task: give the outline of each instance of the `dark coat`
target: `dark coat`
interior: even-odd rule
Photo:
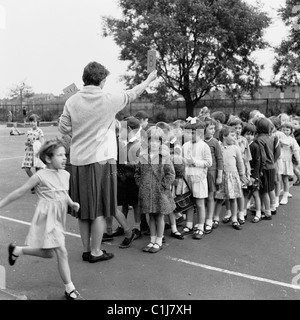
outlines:
[[[142,161],[136,166],[135,176],[136,182],[139,188],[139,202],[140,212],[147,214],[152,213],[169,214],[173,212],[176,207],[171,191],[171,186],[175,179],[175,172],[174,167],[171,161],[162,162],[161,155],[157,164],[151,164],[150,158],[146,161]]]

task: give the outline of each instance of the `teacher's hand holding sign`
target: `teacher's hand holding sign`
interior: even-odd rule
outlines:
[[[156,70],[156,51],[154,50],[148,50],[147,61],[147,72],[150,73],[155,70]]]

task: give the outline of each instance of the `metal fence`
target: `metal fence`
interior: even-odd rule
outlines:
[[[246,110],[252,110],[256,109],[268,116],[275,115],[283,112],[300,115],[300,99],[257,99],[253,100],[249,99],[239,100],[228,99],[210,100],[200,100],[194,109],[194,116],[197,115],[202,107],[207,106],[211,111],[211,112],[220,110],[227,114],[240,114],[241,111]],[[23,107],[19,104],[0,104],[0,121],[7,123],[9,111],[12,111],[12,122],[22,122],[27,119],[28,121],[28,116],[34,113],[39,115],[41,121],[56,121],[63,111],[64,103],[42,103],[36,104],[26,104],[26,116],[23,115]],[[186,110],[184,101],[176,101],[166,107],[163,105],[158,105],[151,102],[141,102],[137,101],[132,103],[121,112],[125,115],[135,115],[138,111],[142,110],[146,112],[152,121],[160,120],[157,121],[172,121],[186,118]]]

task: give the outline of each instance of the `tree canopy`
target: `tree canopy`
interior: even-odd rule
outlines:
[[[9,94],[8,94],[11,99],[19,98],[20,97],[22,104],[22,99],[25,98],[29,98],[33,96],[34,94],[32,90],[32,87],[25,83],[25,81],[21,81],[19,84],[15,85],[10,89]]]
[[[260,85],[259,67],[251,56],[252,51],[265,48],[267,44],[263,39],[263,31],[270,24],[270,20],[266,13],[262,12],[240,0],[119,0],[119,5],[123,14],[122,20],[104,16],[103,36],[112,36],[117,45],[121,48],[120,59],[129,61],[128,70],[133,71],[133,76],[124,76],[128,85],[134,85],[146,77],[147,51],[151,49],[157,50],[157,70],[162,80],[161,85],[165,94],[175,92],[185,99],[187,111],[187,115],[193,115],[194,107],[201,98],[213,89],[224,88],[230,89],[238,87],[250,93]]]
[[[300,85],[300,16],[300,5],[299,0],[286,0],[286,4],[285,7],[281,8],[279,12],[286,26],[290,27],[289,33],[287,38],[283,40],[279,46],[275,50],[275,62],[273,66],[274,76],[275,74],[272,84],[276,86],[284,87],[290,85]]]

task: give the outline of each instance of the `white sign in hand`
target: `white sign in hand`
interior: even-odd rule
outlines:
[[[80,90],[76,87],[75,83],[73,83],[67,87],[63,89],[63,91],[65,95],[65,96],[67,99],[73,95]]]
[[[148,50],[147,59],[147,72],[150,73],[154,70],[156,69],[156,51],[154,50]]]

